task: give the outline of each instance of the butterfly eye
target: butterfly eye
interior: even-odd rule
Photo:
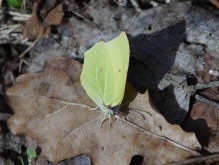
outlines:
[[[120,107],[119,105],[112,107],[112,110],[114,115],[119,111]]]

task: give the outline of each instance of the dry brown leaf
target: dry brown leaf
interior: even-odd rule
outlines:
[[[219,4],[218,0],[208,0],[213,4],[218,8],[219,8]]]
[[[26,38],[30,39],[34,39],[43,34],[44,32],[44,27],[39,20],[37,15],[37,11],[38,3],[34,3],[32,16],[30,17],[26,23],[21,29],[23,32],[23,36]]]
[[[18,78],[15,86],[6,91],[8,101],[14,111],[14,115],[8,119],[8,124],[10,131],[14,134],[25,133],[26,135],[39,141],[39,145],[42,149],[41,155],[46,157],[51,161],[56,162],[81,154],[86,154],[90,156],[94,165],[126,165],[130,163],[132,156],[141,154],[144,158],[144,164],[162,164],[174,161],[179,161],[199,154],[194,149],[200,148],[200,145],[195,137],[194,133],[185,133],[177,126],[168,124],[160,114],[156,113],[150,105],[149,100],[148,93],[137,95],[129,89],[126,93],[124,101],[131,100],[136,97],[129,107],[136,111],[127,116],[129,121],[119,120],[114,120],[110,129],[107,121],[100,128],[100,123],[103,118],[101,111],[95,110],[89,110],[96,105],[88,97],[81,86],[79,77],[81,73],[82,65],[74,60],[59,57],[52,59],[46,63],[45,68],[43,72],[23,75]],[[140,114],[136,112],[140,108]]]
[[[47,13],[46,16],[41,18],[38,14],[38,2],[35,2],[33,7],[33,11],[32,15],[28,20],[25,25],[21,28],[23,32],[23,36],[29,39],[35,39],[38,37],[43,38],[47,36],[50,33],[51,29],[51,25],[58,25],[60,24],[63,17],[64,13],[62,9],[63,4],[62,3],[57,5],[57,6]]]
[[[198,144],[197,139],[194,133],[184,132],[179,125],[175,124],[171,124],[166,121],[164,117],[160,114],[152,104],[152,103],[149,98],[148,92],[147,91],[144,95],[140,94],[139,93],[135,100],[131,103],[129,109],[133,109],[127,117],[128,121],[129,121],[134,124],[151,132],[162,137],[166,137],[171,140],[179,144],[187,147],[193,149],[198,149],[201,147],[199,143]]]
[[[44,22],[50,25],[58,25],[60,24],[62,19],[64,15],[63,9],[63,5],[62,3],[58,5],[47,14],[44,20]]]

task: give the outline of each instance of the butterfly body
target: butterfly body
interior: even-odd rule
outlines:
[[[125,32],[122,32],[119,36],[108,42],[101,41],[97,43],[90,49],[85,52],[85,56],[83,70],[80,78],[83,87],[88,95],[97,105],[100,109],[105,115],[104,120],[106,116],[109,118],[118,111],[118,110],[123,98],[125,89],[127,75],[129,60],[129,43]]]

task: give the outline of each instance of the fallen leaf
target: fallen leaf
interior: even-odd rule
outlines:
[[[21,27],[22,32],[23,30],[23,35],[25,38],[32,39],[37,39],[35,38],[40,37],[42,38],[49,34],[50,32],[50,26],[47,25],[47,24],[40,22],[39,17],[38,19],[37,10],[38,4],[39,3],[35,2],[33,8],[33,12],[31,16],[23,27]]]
[[[62,3],[58,5],[47,14],[44,19],[44,22],[50,25],[58,25],[60,24],[64,14],[63,9],[63,5]]]
[[[218,8],[219,8],[219,4],[218,0],[208,0],[213,4]]]
[[[207,103],[197,100],[196,100],[193,105],[191,109],[190,113],[184,122],[182,126],[183,129],[194,132],[196,134],[197,138],[205,150],[209,151],[207,152],[215,153],[219,151],[219,139],[218,130],[219,132],[218,123],[218,108]],[[209,69],[214,69],[219,70],[218,56],[215,55],[210,53],[205,53],[203,58],[206,63],[204,72],[203,72],[199,74],[200,78],[198,80],[199,83],[205,83],[218,80],[218,76],[213,76],[209,74]],[[197,92],[197,94],[198,94],[206,98],[215,102],[219,101],[218,87],[210,87],[212,88],[205,89]]]
[[[194,133],[184,133],[179,126],[167,124],[169,123],[150,106],[148,93],[136,95],[136,92],[127,91],[125,95],[124,102],[131,99],[135,99],[130,104],[129,112],[133,111],[135,114],[131,113],[126,117],[129,121],[118,119],[113,121],[110,129],[108,121],[104,122],[101,129],[100,123],[103,118],[103,113],[98,110],[89,110],[95,106],[94,102],[87,96],[80,83],[80,77],[82,65],[76,61],[60,57],[50,60],[46,63],[43,72],[23,75],[17,78],[17,83],[6,91],[8,102],[14,110],[14,115],[8,119],[8,127],[13,134],[18,134],[23,133],[32,138],[37,139],[42,150],[41,155],[53,162],[57,162],[81,154],[87,154],[91,159],[94,165],[110,165],[114,164],[119,165],[126,165],[130,163],[132,156],[137,155],[141,155],[144,157],[143,164],[162,164],[174,161],[184,160],[189,157],[199,155],[194,149],[199,149],[200,145],[195,137]],[[137,108],[141,111],[138,113],[135,112]],[[124,107],[128,107],[127,103]]]
[[[138,94],[138,95],[132,103],[131,102],[129,108],[131,109],[130,113],[127,117],[128,121],[157,135],[162,137],[166,137],[174,142],[187,147],[195,150],[200,148],[200,146],[194,133],[188,132],[184,132],[179,125],[175,124],[171,124],[167,122],[163,116],[158,112],[149,98],[148,92],[144,93],[146,94]]]
[[[43,38],[47,36],[50,33],[51,29],[51,25],[58,25],[60,24],[63,17],[64,13],[62,9],[63,4],[61,3],[59,4],[48,12],[44,17],[40,17],[39,15],[38,8],[39,5],[38,2],[35,2],[33,7],[33,11],[32,15],[28,20],[25,25],[21,28],[23,32],[23,36],[29,39],[35,39],[38,37]]]

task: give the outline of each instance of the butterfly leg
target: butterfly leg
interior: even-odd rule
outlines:
[[[108,113],[109,124],[109,128],[111,128],[111,115],[112,114]]]
[[[100,124],[100,127],[102,127],[102,124],[106,119],[107,112],[106,114],[105,112],[104,117]]]
[[[97,106],[97,107],[89,109],[90,110],[96,110],[100,107]]]

